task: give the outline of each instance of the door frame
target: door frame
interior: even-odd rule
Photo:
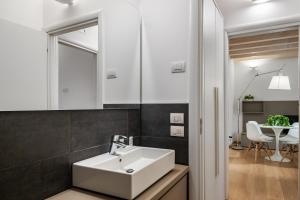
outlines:
[[[97,11],[89,14],[66,20],[52,26],[45,28],[45,30],[48,36],[47,61],[47,81],[48,85],[47,104],[48,110],[59,110],[58,99],[58,75],[57,77],[59,67],[58,64],[58,45],[59,41],[58,39],[58,35],[69,32],[84,28],[95,25],[99,26],[98,27],[98,41],[97,64],[97,80],[96,109],[103,109],[104,92],[104,80],[103,80],[105,60],[104,38],[103,21],[103,13],[102,9]]]
[[[298,38],[299,42],[298,43],[299,47],[298,45],[298,89],[300,89],[300,26],[299,24],[298,29],[299,36]],[[298,199],[300,199],[300,189],[299,185],[300,181],[300,154],[298,150]],[[300,115],[300,95],[299,93],[298,100],[298,112],[299,110],[298,118]],[[300,140],[298,146],[299,149],[300,144]],[[300,133],[299,131],[299,135],[300,137]]]
[[[204,145],[202,131],[202,120],[201,116],[202,110],[202,103],[201,95],[203,91],[203,84],[202,82],[203,72],[202,39],[203,32],[202,27],[202,21],[203,5],[202,1],[196,0],[189,0],[189,7],[190,11],[189,22],[190,20],[189,29],[189,34],[188,57],[187,61],[189,80],[189,92],[188,90],[189,98],[189,167],[189,199],[194,200],[204,200],[204,194],[205,190],[204,185],[204,171],[201,169],[204,169],[204,160],[202,159],[204,156]]]

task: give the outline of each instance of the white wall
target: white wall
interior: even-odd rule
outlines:
[[[102,51],[104,54],[104,63],[105,71],[112,68],[116,69],[118,78],[108,80],[104,78],[104,103],[139,103],[140,101],[140,53],[139,42],[140,16],[138,10],[133,6],[136,6],[136,1],[130,2],[123,0],[99,0],[79,1],[73,6],[69,6],[63,5],[52,0],[44,0],[44,26],[50,26],[72,18],[76,18],[83,15],[103,9],[104,48]]]
[[[28,27],[33,28],[31,29],[41,30],[43,26],[43,0],[1,0],[0,3],[0,19],[5,19],[12,22]]]
[[[281,20],[284,18],[293,18],[297,16],[298,20],[300,17],[300,0],[273,0],[269,2],[261,4],[255,4],[250,0],[246,1],[236,0],[217,0],[217,1],[221,8],[225,18],[225,27],[230,28],[238,26],[243,26],[249,24],[267,22],[267,21],[271,22],[272,21]]]
[[[233,129],[234,130],[236,130],[237,123],[231,123],[237,121],[236,117],[235,119],[236,113],[233,112],[237,110],[235,103],[236,105],[235,96],[235,90],[234,88],[236,87],[235,78],[235,68],[234,61],[230,59],[228,59],[229,61],[227,65],[224,67],[226,67],[225,72],[225,78],[226,82],[225,84],[226,90],[225,88],[226,96],[226,112],[225,110],[226,116],[225,120],[226,122],[226,131],[228,131],[227,134],[228,136],[232,136]]]
[[[68,109],[96,109],[96,101],[97,93],[96,95],[97,78],[96,74],[97,70],[97,55],[74,47],[66,46],[68,45],[59,44],[59,109],[65,110]]]
[[[237,99],[241,94],[244,89],[250,81],[255,73],[252,69],[249,68],[250,65],[258,65],[257,70],[260,72],[266,72],[278,69],[284,65],[284,74],[290,77],[291,90],[269,90],[268,87],[272,77],[274,74],[266,75],[258,77],[244,94],[243,96],[247,94],[251,94],[255,96],[255,100],[270,101],[274,101],[297,100],[299,95],[298,82],[298,75],[297,77],[298,69],[298,58],[292,58],[290,59],[266,59],[251,61],[235,62],[235,98]]]
[[[0,91],[1,95],[0,102],[0,110],[14,111],[17,110],[43,110],[47,109],[47,67],[46,63],[47,59],[47,52],[46,54],[47,44],[46,35],[41,30],[43,26],[43,0],[28,0],[24,1],[14,0],[2,0],[0,3],[0,65]]]
[[[140,5],[143,18],[143,84],[142,93],[144,103],[173,103],[188,102],[188,76],[189,68],[186,68],[187,72],[178,74],[171,74],[171,62],[178,61],[187,61],[188,44],[189,12],[189,1],[183,0],[141,0]]]
[[[103,9],[104,17],[103,15],[104,41],[105,53],[104,57],[105,71],[112,68],[117,70],[118,79],[104,80],[105,91],[104,98],[104,103],[139,103],[140,91],[139,50],[139,13],[136,6],[140,6],[144,19],[143,36],[144,40],[143,57],[144,66],[143,73],[143,79],[144,102],[160,102],[171,103],[188,102],[188,67],[186,73],[178,74],[172,74],[170,63],[174,61],[187,61],[188,43],[189,9],[189,2],[182,0],[157,0],[153,1],[147,0],[134,0],[130,1],[120,0],[99,0],[79,1],[73,6],[64,5],[52,0],[43,0],[43,2],[38,0],[20,1],[13,0],[0,3],[0,18],[6,19],[40,31],[43,26],[45,27],[98,10]],[[40,69],[40,76],[34,78],[39,78],[41,84],[35,84],[44,87],[44,72],[46,69],[46,58],[41,56],[36,62],[42,63]],[[42,49],[46,48],[45,34],[36,44]],[[25,53],[31,47],[23,46]],[[41,93],[41,97],[44,105],[44,93]],[[37,58],[33,53],[33,61]],[[39,52],[45,56],[45,51]]]

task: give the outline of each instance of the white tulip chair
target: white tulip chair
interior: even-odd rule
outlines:
[[[292,161],[294,157],[294,153],[296,152],[296,149],[299,143],[299,123],[297,122],[298,123],[293,123],[292,126],[293,128],[289,130],[288,134],[285,136],[280,138],[279,141],[284,145],[287,147],[286,150],[286,155],[284,157],[290,157],[291,162]],[[284,158],[281,160],[283,161]]]
[[[262,133],[261,129],[256,121],[249,121],[248,123],[247,121],[246,128],[247,138],[251,141],[249,146],[248,151],[249,151],[254,148],[255,148],[255,162],[257,159],[257,152],[263,149],[268,157],[270,158],[268,151],[269,149],[269,142],[270,144],[273,140],[273,138],[266,135]]]

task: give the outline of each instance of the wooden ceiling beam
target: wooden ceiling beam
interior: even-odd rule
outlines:
[[[272,55],[256,56],[246,57],[236,58],[233,60],[238,61],[249,60],[266,59],[271,59],[288,58],[296,58],[298,57],[296,52],[291,52],[293,53],[276,54]]]
[[[233,38],[230,39],[230,46],[246,44],[250,44],[254,43],[270,41],[274,41],[283,39],[298,38],[298,30],[290,30],[288,31],[287,31],[271,33],[262,34],[258,35],[241,37]]]
[[[278,51],[285,50],[298,49],[298,43],[293,43],[289,44],[283,44],[271,46],[261,47],[255,47],[247,49],[239,50],[232,50],[230,51],[230,55],[248,54],[252,53],[256,53],[272,51]]]
[[[259,57],[263,58],[270,57],[298,57],[298,49],[291,49],[287,50],[281,50],[271,51],[255,53],[243,54],[231,55],[230,57],[233,59],[257,59]]]
[[[249,44],[233,45],[232,47],[231,43],[229,49],[231,51],[237,50],[252,49],[250,48],[264,47],[280,45],[285,44],[291,44],[298,43],[298,38],[291,38],[287,39],[280,39],[273,41],[268,41],[253,43]]]

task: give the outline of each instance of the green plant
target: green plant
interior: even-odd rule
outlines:
[[[272,126],[290,126],[289,118],[285,116],[281,115],[269,115],[267,119],[267,125]]]
[[[247,95],[243,98],[246,100],[254,100],[254,95],[253,97],[250,93],[249,95]]]

